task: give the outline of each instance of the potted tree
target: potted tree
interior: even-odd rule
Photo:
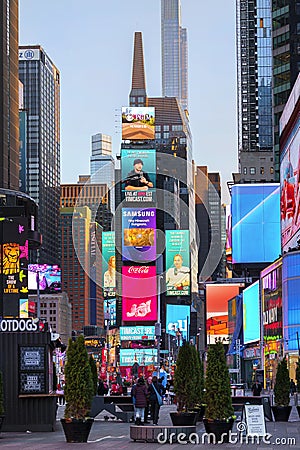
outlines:
[[[274,388],[274,401],[275,405],[272,408],[273,414],[276,421],[282,421],[287,422],[289,418],[291,412],[292,406],[289,406],[290,400],[290,381],[289,372],[287,366],[287,361],[288,360],[284,359],[279,362],[277,369],[276,378]]]
[[[207,363],[205,383],[205,394],[204,398],[205,404],[205,415],[203,419],[206,432],[214,434],[215,438],[218,443],[224,442],[228,442],[229,433],[232,429],[234,420],[235,418],[232,403],[229,372],[226,363],[225,353],[223,344],[219,341],[214,344],[209,346],[207,359]]]
[[[200,360],[197,356],[197,352],[194,346],[187,343],[185,343],[179,350],[174,377],[174,391],[177,402],[177,412],[171,412],[170,414],[173,425],[196,425],[197,413],[195,410],[196,405],[201,403],[201,390],[202,392],[200,375],[201,371],[199,364]]]
[[[1,370],[0,373],[0,433],[1,431],[2,426],[4,419],[4,403],[3,386],[3,378]]]
[[[97,394],[98,380],[97,368],[96,363],[92,355],[90,355],[89,358],[89,362],[91,370],[93,383],[93,395],[95,396]]]
[[[61,421],[65,434],[67,442],[87,442],[88,436],[94,419],[88,417],[91,405],[93,394],[93,383],[92,374],[87,351],[85,347],[83,336],[79,336],[74,342],[70,338],[67,353],[67,361],[65,367],[65,387],[64,391],[66,404],[64,417]]]
[[[202,361],[201,361],[199,352],[195,351],[195,355],[196,359],[195,363],[196,371],[196,379],[197,383],[196,384],[197,402],[193,410],[197,412],[197,416],[196,421],[202,421],[203,419],[204,414],[205,410],[205,405],[203,404],[204,390],[204,369]]]

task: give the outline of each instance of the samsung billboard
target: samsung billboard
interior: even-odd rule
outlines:
[[[138,262],[148,262],[156,259],[156,241],[155,237],[156,229],[156,208],[145,208],[141,209],[133,208],[122,208],[122,228],[123,232],[122,241],[122,253],[123,261],[126,260]]]

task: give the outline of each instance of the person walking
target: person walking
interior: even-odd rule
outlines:
[[[133,389],[132,396],[134,400],[135,408],[135,424],[138,425],[144,425],[145,417],[145,409],[147,405],[147,401],[148,391],[145,382],[144,378],[140,377],[137,382],[137,384],[133,386],[132,391]]]
[[[157,376],[153,376],[152,381],[152,382],[149,386],[148,390],[150,395],[151,415],[153,422],[154,425],[158,425],[160,407],[162,403],[163,387],[158,381],[158,380]]]

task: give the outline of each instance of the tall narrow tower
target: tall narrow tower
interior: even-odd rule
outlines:
[[[0,187],[8,189],[19,190],[19,106],[18,62],[18,0],[0,0],[0,28],[1,32],[0,45]]]
[[[181,9],[180,0],[161,0],[161,38],[162,60],[162,97],[176,97],[179,101],[183,109],[188,109],[188,72],[187,49],[187,30],[181,27]]]

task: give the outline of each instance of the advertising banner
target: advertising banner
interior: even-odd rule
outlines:
[[[107,320],[109,320],[110,327],[111,326],[115,326],[116,324],[116,299],[104,299],[103,308],[104,306],[104,316],[105,326],[107,326]]]
[[[155,321],[157,318],[157,296],[156,298],[157,291],[156,270],[156,266],[127,266],[129,267],[122,266],[122,291],[123,295],[122,302],[122,321]]]
[[[37,282],[39,285],[39,289],[41,293],[54,293],[61,292],[61,269],[58,265],[38,264],[28,264],[28,287],[30,291],[37,291]]]
[[[171,334],[177,337],[178,341],[178,345],[182,345],[182,339],[188,340],[188,329],[190,322],[190,305],[175,305],[167,304],[166,313],[166,329],[167,333]]]
[[[120,339],[121,341],[125,341],[148,340],[155,340],[155,326],[134,326],[132,327],[129,326],[125,327],[120,327]]]
[[[146,140],[155,139],[155,107],[122,107],[122,140]]]
[[[111,231],[102,233],[102,270],[103,278],[102,282],[104,297],[114,297],[116,290],[116,268],[115,245],[115,232]]]
[[[120,366],[131,366],[135,363],[139,363],[139,366],[144,366],[153,365],[157,364],[157,348],[148,348],[146,349],[120,349]]]
[[[144,149],[121,149],[121,163],[122,171],[121,169],[122,181],[122,200],[129,202],[136,202],[143,203],[155,201],[156,175],[156,153],[155,149],[146,150]]]
[[[259,281],[258,281],[247,288],[243,291],[243,324],[244,340],[244,344],[251,343],[260,340],[260,322],[259,299]]]
[[[181,296],[190,294],[190,261],[189,230],[166,230],[166,284],[167,290],[166,295],[173,296]]]
[[[123,232],[122,241],[122,257],[124,261],[129,260],[139,262],[146,262],[154,260],[156,257],[156,241],[155,237],[156,227],[156,209],[154,208],[141,209],[127,208],[122,208],[122,228]]]

